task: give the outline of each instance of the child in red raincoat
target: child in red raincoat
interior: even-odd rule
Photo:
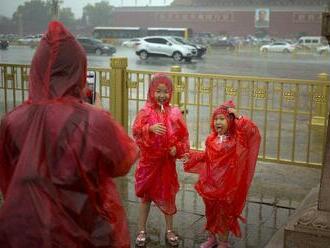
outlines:
[[[173,216],[176,212],[175,198],[179,188],[175,162],[177,158],[181,158],[189,151],[188,132],[180,110],[169,105],[173,90],[171,79],[163,74],[157,74],[152,77],[148,93],[148,98],[146,104],[138,113],[133,125],[133,135],[141,151],[141,158],[135,173],[135,186],[136,194],[141,200],[139,214],[139,232],[135,243],[139,246],[144,246],[146,242],[146,224],[150,208],[151,202],[154,202],[164,214],[166,223],[166,240],[170,245],[174,246],[178,245],[178,237],[173,231]]]
[[[235,106],[231,100],[216,108],[212,116],[211,125],[212,132],[207,138],[205,152],[190,152],[189,159],[184,166],[186,172],[199,173],[199,179],[195,186],[195,188],[202,198],[205,204],[206,218],[207,222],[205,228],[210,234],[208,240],[201,245],[201,248],[222,247],[228,247],[228,235],[230,231],[237,236],[241,236],[238,219],[243,220],[241,213],[244,207],[249,187],[253,177],[261,138],[257,127],[252,121],[245,117],[238,117],[235,110]]]

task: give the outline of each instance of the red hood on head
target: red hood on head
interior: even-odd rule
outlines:
[[[41,40],[32,61],[29,79],[29,100],[33,101],[37,101],[49,99],[53,99],[70,96],[73,97],[81,98],[82,94],[82,89],[85,87],[86,81],[87,61],[85,52],[75,39],[73,35],[58,21],[51,21],[48,26],[48,30]]]
[[[222,114],[224,115],[228,122],[228,131],[229,133],[233,130],[235,122],[234,124],[234,122],[230,117],[228,109],[231,108],[235,108],[235,104],[232,100],[228,100],[214,110],[211,121],[210,126],[211,124],[211,129],[214,133],[218,133],[217,132],[214,126],[214,120],[217,115]]]
[[[169,98],[165,103],[165,104],[163,105],[168,106],[171,99],[173,90],[172,81],[166,74],[160,73],[156,73],[158,74],[153,75],[151,80],[149,88],[148,93],[147,103],[154,105],[157,105],[157,102],[154,96],[155,94],[156,88],[157,90],[158,85],[162,83],[165,84],[168,90],[169,94]]]

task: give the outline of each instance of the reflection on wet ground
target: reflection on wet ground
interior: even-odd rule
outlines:
[[[252,186],[250,190],[247,204],[242,214],[247,220],[246,224],[241,223],[242,238],[230,236],[230,243],[232,248],[261,248],[265,246],[275,232],[287,222],[289,216],[293,214],[300,203],[310,190],[320,182],[320,177],[321,171],[318,169],[306,168],[294,166],[258,162]],[[178,211],[174,219],[174,230],[180,235],[180,248],[197,248],[207,238],[207,234],[203,229],[205,221],[203,203],[201,199],[194,190],[193,185],[197,178],[195,175],[183,173],[182,164],[178,161],[177,166],[181,186],[176,200]],[[138,211],[138,199],[135,195],[134,188],[134,172],[135,168],[133,168],[127,177],[116,180],[127,213],[132,244],[132,248],[137,231]],[[147,232],[149,237],[148,248],[159,248],[166,247],[165,240],[165,222],[157,207],[152,206],[150,213]]]
[[[241,222],[242,238],[230,237],[230,243],[232,247],[239,248],[264,247],[273,235],[281,226],[285,224],[289,216],[293,214],[301,201],[308,192],[319,183],[320,175],[320,170],[293,166],[266,163],[258,162],[253,184],[250,191],[248,201],[242,215],[247,219],[246,225]],[[207,234],[203,229],[205,221],[203,203],[201,199],[194,190],[193,185],[197,178],[195,175],[184,173],[179,161],[177,166],[181,185],[180,190],[177,196],[177,205],[178,211],[174,219],[174,228],[180,237],[180,247],[185,248],[193,248],[197,247],[207,238]],[[137,231],[138,211],[138,199],[135,195],[134,188],[134,170],[133,168],[128,177],[118,180],[118,185],[120,189],[127,212],[132,243],[133,245]],[[162,215],[156,206],[152,206],[150,213],[147,232],[150,239],[147,245],[148,248],[157,248],[166,247],[165,240],[165,222]]]
[[[284,165],[264,163],[258,162],[257,169],[246,207],[243,213],[248,222],[241,225],[242,233],[242,238],[229,237],[232,247],[263,247],[271,237],[288,219],[308,192],[319,183],[320,170]],[[236,74],[258,76],[269,76],[310,79],[315,79],[318,73],[325,72],[329,73],[330,59],[317,56],[295,56],[283,54],[265,56],[245,54],[238,55],[212,51],[204,59],[187,63],[180,64],[185,72]],[[178,163],[178,168],[181,185],[181,189],[177,196],[177,202],[178,212],[175,217],[174,222],[175,231],[180,235],[181,239],[180,247],[191,248],[197,247],[206,239],[207,235],[203,230],[205,220],[204,215],[204,207],[201,199],[194,190],[193,185],[197,176],[183,173],[180,163]],[[128,215],[132,244],[137,233],[138,203],[134,190],[134,168],[129,176],[118,181],[120,189]],[[156,207],[152,207],[148,224],[148,232],[150,239],[147,248],[165,247],[165,230],[163,218]],[[148,69],[161,71],[169,71],[169,67],[176,64],[170,59],[156,59],[148,61],[139,61],[132,50],[119,49],[118,56],[128,56],[130,69]],[[33,55],[33,49],[17,47],[0,53],[0,63],[29,63]],[[88,56],[90,66],[109,67],[109,57],[95,56]],[[296,144],[302,155],[306,154],[304,147],[306,139],[298,138]],[[289,151],[291,142],[282,137],[281,149],[285,152]],[[269,143],[276,143],[278,132],[268,132]],[[311,148],[311,155],[319,159],[320,148],[316,145]],[[208,134],[208,127],[201,131],[201,141]],[[209,126],[209,113],[202,111],[205,115],[205,126]],[[321,145],[319,132],[315,132],[311,139],[318,140]],[[0,111],[2,114],[4,106],[1,100],[5,98],[0,95]],[[282,127],[286,130],[289,130],[290,121],[286,122]],[[255,119],[257,123],[262,116],[258,114]],[[136,113],[130,113],[131,122]],[[8,103],[10,108],[15,104]],[[273,149],[267,152],[274,153]],[[188,113],[194,113],[193,109]],[[306,133],[303,129],[300,133]],[[289,136],[286,131],[285,137]]]

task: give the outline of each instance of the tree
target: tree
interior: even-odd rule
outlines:
[[[0,26],[1,34],[11,34],[15,33],[15,27],[12,21],[8,18],[4,16],[0,16]]]
[[[31,34],[42,33],[47,27],[48,23],[52,18],[52,0],[43,1],[41,0],[30,0],[19,6],[13,15],[12,19],[16,26],[16,31],[21,34]],[[74,29],[75,25],[75,19],[74,15],[71,10],[71,8],[61,8],[59,11],[59,20],[64,23],[68,27]]]
[[[73,29],[76,23],[76,21],[73,12],[72,13],[71,8],[61,8],[59,12],[59,21],[63,22],[64,25],[71,29],[72,27]]]
[[[107,2],[106,1],[103,1],[96,3],[93,5],[89,4],[84,7],[83,10],[83,19],[85,23],[89,26],[109,26],[111,23],[112,6]]]
[[[50,11],[51,9],[51,5],[49,1],[45,2],[40,0],[32,0],[19,6],[13,15],[13,20],[15,23],[18,30],[23,33],[28,34],[36,33],[40,33],[46,29],[48,23],[51,19],[51,15]]]

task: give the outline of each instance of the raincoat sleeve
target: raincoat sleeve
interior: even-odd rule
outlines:
[[[9,135],[9,131],[7,127],[7,124],[4,117],[1,121],[0,132],[0,189],[3,195],[5,195],[12,175],[13,168],[10,164],[8,156],[8,150],[10,146]]]
[[[114,177],[123,176],[127,174],[134,163],[137,159],[139,154],[138,148],[133,140],[127,135],[125,131],[118,123],[113,120],[109,112],[102,111],[103,118],[101,118],[105,120],[99,122],[95,131],[96,133],[96,140],[101,141],[95,144],[97,151],[99,155],[99,161],[102,166],[102,170],[107,172],[108,176]]]
[[[237,146],[238,164],[239,168],[238,174],[240,178],[233,204],[236,208],[233,208],[235,215],[239,215],[244,207],[248,192],[250,186],[254,175],[259,149],[261,138],[258,128],[251,120],[246,117],[243,117],[236,121],[236,131],[238,142]]]
[[[151,142],[149,129],[150,125],[148,122],[148,114],[146,110],[143,109],[139,111],[139,113],[137,115],[133,124],[133,136],[136,142],[140,148],[146,148],[151,146]]]
[[[247,179],[247,185],[250,185],[251,182],[254,174],[256,162],[258,157],[260,143],[261,141],[261,137],[258,128],[253,121],[252,121],[246,117],[241,117],[243,118],[238,119],[236,124],[237,130],[237,134],[239,145],[247,149],[248,150],[247,159],[248,172]]]
[[[186,124],[184,120],[181,112],[179,108],[174,108],[173,114],[175,115],[174,118],[176,123],[175,124],[177,130],[175,133],[175,137],[172,137],[175,139],[170,140],[171,146],[175,146],[176,148],[176,156],[177,158],[181,158],[186,154],[189,152],[189,146],[190,148],[189,141],[189,135]]]
[[[200,174],[201,170],[206,166],[205,153],[206,152],[194,151],[190,151],[189,153],[189,157],[188,161],[184,164],[184,171],[189,173],[193,173]]]

